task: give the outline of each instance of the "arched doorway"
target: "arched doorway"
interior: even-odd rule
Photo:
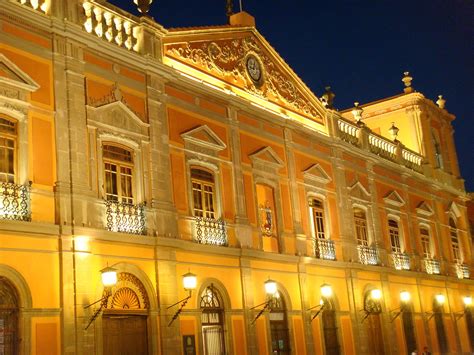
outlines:
[[[276,355],[283,354],[289,354],[292,352],[290,350],[289,333],[287,315],[287,311],[285,302],[281,296],[279,292],[277,292],[272,301],[271,311],[269,312],[271,338],[272,354]]]
[[[325,353],[327,355],[339,355],[340,353],[338,337],[337,333],[338,333],[337,327],[336,314],[335,308],[331,300],[327,298],[323,297],[322,300],[323,302],[322,321],[324,337]]]
[[[0,354],[5,355],[13,355],[19,353],[19,329],[18,325],[19,309],[19,300],[17,291],[11,283],[5,277],[0,277]]]
[[[382,333],[381,319],[380,315],[382,311],[382,308],[380,302],[372,297],[370,291],[365,295],[364,304],[364,310],[366,313],[366,319],[365,319],[367,335],[368,343],[368,353],[375,355],[382,355],[386,352],[384,350],[383,331]]]
[[[118,281],[112,295],[108,301],[107,307],[104,311],[102,318],[103,332],[103,354],[112,355],[133,355],[137,354],[144,355],[148,355],[148,319],[149,299],[144,287],[140,280],[135,276],[129,273],[123,272],[118,274]]]
[[[412,308],[411,304],[407,304],[401,306],[403,327],[405,338],[406,348],[407,354],[411,354],[417,347],[414,324]]]
[[[443,317],[443,306],[439,304],[439,303],[435,301],[433,307],[435,324],[436,326],[436,331],[439,349],[440,352],[444,354],[448,352],[448,346],[446,334],[444,326]]]
[[[211,285],[205,288],[201,295],[200,303],[201,311],[201,325],[202,329],[203,351],[204,355],[220,355],[225,354],[224,321],[224,310],[222,298],[212,283]]]

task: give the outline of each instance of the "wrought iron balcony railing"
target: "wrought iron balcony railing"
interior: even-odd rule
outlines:
[[[329,239],[317,238],[314,240],[315,248],[315,253],[316,257],[320,259],[331,260],[335,260],[336,258],[335,250],[334,241],[333,241]]]
[[[194,237],[197,242],[203,244],[207,244],[223,246],[227,245],[227,234],[225,221],[222,219],[217,219],[199,217],[195,217],[195,232]]]
[[[141,235],[146,234],[146,221],[144,205],[140,204],[135,205],[114,201],[106,201],[106,227],[108,231],[119,232]]]
[[[0,219],[16,220],[21,221],[31,221],[30,198],[30,185],[21,185],[5,182],[0,184]]]
[[[408,255],[404,253],[401,253],[395,252],[391,254],[392,259],[393,267],[398,270],[410,270],[410,259]]]
[[[440,263],[439,261],[435,259],[425,258],[423,260],[425,272],[429,274],[440,274]]]
[[[457,276],[460,279],[469,279],[470,277],[470,271],[468,266],[464,264],[459,263],[457,264],[456,264],[455,268]]]
[[[362,264],[369,265],[378,265],[378,256],[377,249],[374,247],[367,246],[363,245],[358,245],[357,249],[358,249],[359,260]]]

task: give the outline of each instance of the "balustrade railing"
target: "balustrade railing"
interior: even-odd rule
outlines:
[[[315,254],[317,258],[321,259],[330,260],[334,260],[336,259],[336,255],[335,250],[334,241],[327,239],[317,238],[314,240],[315,250]]]
[[[434,259],[425,258],[423,260],[425,272],[429,274],[440,274],[440,263],[438,260]]]
[[[403,164],[407,167],[418,172],[422,173],[423,171],[422,162],[423,164],[423,159],[421,156],[414,152],[406,148],[402,148],[402,156]]]
[[[15,1],[23,5],[31,8],[35,10],[39,11],[43,13],[47,13],[48,12],[50,0],[17,0]]]
[[[141,235],[146,234],[146,222],[145,209],[143,204],[134,205],[115,201],[106,201],[106,229],[113,232],[120,232]]]
[[[30,185],[22,185],[6,182],[4,182],[0,184],[0,219],[16,220],[21,221],[31,221],[30,198]]]
[[[384,138],[374,134],[375,133],[369,133],[368,137],[369,145],[369,149],[371,152],[389,160],[394,161],[396,160],[396,145],[392,142],[389,141]]]
[[[378,265],[378,256],[377,249],[374,247],[367,246],[363,245],[358,245],[357,249],[358,249],[359,260],[362,264],[369,265]]]
[[[361,128],[356,125],[342,119],[338,119],[337,122],[337,126],[338,130],[337,131],[338,137],[347,142],[351,144],[356,146],[360,146],[358,135],[359,129]]]
[[[86,19],[83,25],[85,30],[89,33],[94,34],[98,37],[103,39],[118,46],[129,50],[138,51],[139,26],[134,21],[107,8],[97,3],[87,1],[82,4]]]
[[[460,279],[469,279],[470,277],[470,271],[468,266],[464,264],[456,264],[455,268],[457,276]]]
[[[393,267],[398,270],[410,270],[410,259],[408,255],[404,253],[399,253],[395,252],[391,254],[392,259]]]
[[[227,234],[225,221],[222,219],[215,219],[199,217],[195,217],[194,225],[195,229],[195,240],[199,243],[203,244],[220,245],[227,245]]]

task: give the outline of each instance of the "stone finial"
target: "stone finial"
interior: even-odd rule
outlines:
[[[397,141],[397,137],[399,130],[399,128],[395,126],[394,122],[392,122],[392,126],[388,130],[391,136],[393,141]]]
[[[140,13],[144,15],[147,15],[149,11],[149,8],[153,0],[134,0],[134,4],[138,6],[137,7]]]
[[[444,97],[442,95],[438,95],[438,100],[436,101],[436,105],[437,104],[439,108],[443,109],[445,108],[446,100],[442,98]]]
[[[405,93],[409,93],[413,92],[413,88],[411,86],[413,78],[409,73],[407,70],[405,73],[404,71],[404,77],[402,78],[402,82],[403,82],[405,86],[404,91]]]
[[[359,123],[360,123],[362,119],[362,117],[363,109],[359,106],[359,102],[354,102],[354,109],[350,112],[353,114],[354,118],[358,124]]]
[[[331,87],[330,86],[326,86],[328,87],[325,87],[325,92],[322,96],[321,99],[322,102],[324,107],[331,109],[333,108],[333,105],[334,99],[336,95],[331,91]]]

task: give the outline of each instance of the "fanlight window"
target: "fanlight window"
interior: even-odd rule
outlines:
[[[16,157],[17,141],[17,123],[7,119],[3,117],[0,117],[0,182],[8,182],[12,183],[15,182]]]
[[[106,200],[121,202],[129,204],[133,204],[134,199],[133,194],[133,176],[134,168],[133,155],[131,151],[121,147],[113,145],[103,145],[103,155],[105,179],[105,190]]]
[[[431,256],[430,241],[430,236],[429,231],[427,228],[421,227],[420,230],[421,241],[423,257],[427,259],[431,259],[432,255]]]
[[[321,239],[325,239],[324,213],[324,209],[322,201],[317,199],[310,199],[309,204],[311,213],[313,228],[313,237]]]
[[[224,311],[220,297],[216,289],[215,289],[212,284],[206,288],[201,295],[200,307],[202,312],[201,317],[203,344],[204,355],[218,355],[225,354],[224,325]]]
[[[391,248],[392,252],[397,253],[401,253],[401,248],[399,230],[398,222],[392,219],[391,218],[388,222],[390,240],[391,244]]]
[[[215,219],[215,188],[214,175],[206,170],[195,168],[191,168],[191,177],[193,196],[193,208],[194,216]]]
[[[368,246],[367,222],[366,215],[365,211],[359,208],[355,208],[354,211],[354,219],[356,236],[358,245],[367,246]]]
[[[455,223],[453,219],[451,217],[449,220],[451,243],[451,244],[453,256],[453,261],[457,263],[461,263],[461,255],[459,242],[457,228]]]

